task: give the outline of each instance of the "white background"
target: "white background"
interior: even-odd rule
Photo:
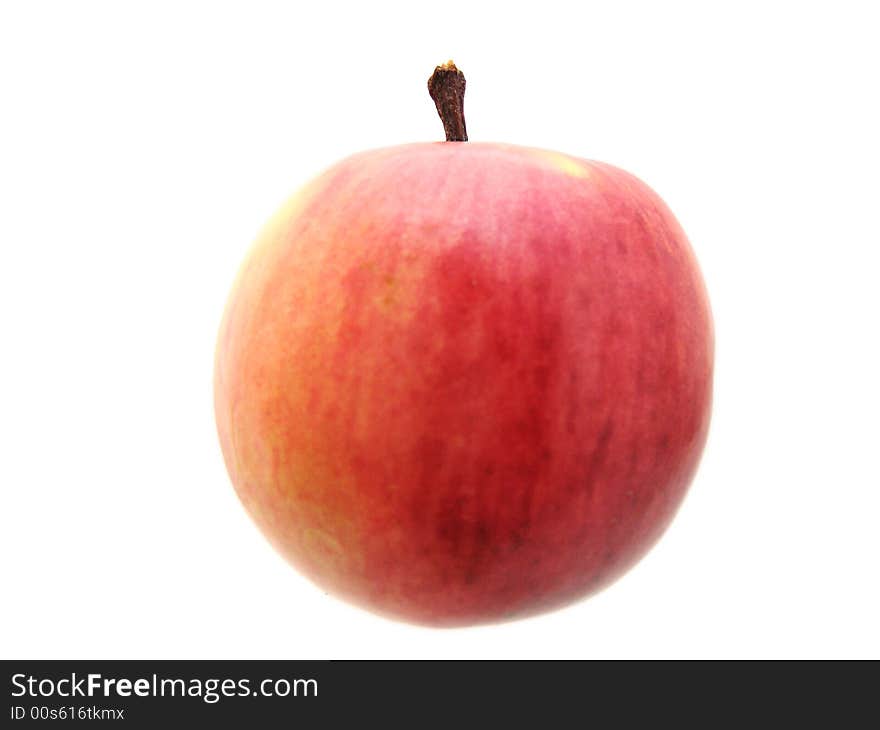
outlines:
[[[0,655],[5,658],[682,657],[880,657],[878,418],[880,243],[880,54],[871,3],[435,2],[430,3],[4,2],[0,11],[0,520]],[[254,234],[284,198],[315,172],[360,149],[443,137],[425,85],[433,66],[452,57],[468,76],[467,116],[470,139],[535,145],[614,163],[642,177],[666,199],[690,236],[709,287],[717,326],[716,403],[710,441],[689,497],[665,538],[637,568],[600,595],[560,612],[516,623],[462,630],[434,630],[393,623],[335,601],[297,575],[269,547],[238,504],[221,460],[211,411],[214,337],[231,280]]]

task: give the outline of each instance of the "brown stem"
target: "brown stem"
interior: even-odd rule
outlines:
[[[434,101],[439,115],[443,123],[447,141],[468,141],[463,106],[466,83],[464,75],[451,60],[445,64],[436,67],[428,82],[429,94]]]

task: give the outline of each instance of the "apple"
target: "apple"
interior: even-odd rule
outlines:
[[[464,141],[463,74],[449,64],[437,68],[429,86],[451,141],[398,146],[356,154],[332,167],[304,187],[268,224],[243,264],[225,310],[215,355],[215,413],[224,460],[243,505],[269,540],[293,565],[325,590],[386,616],[428,625],[453,626],[508,620],[556,608],[600,590],[628,569],[654,544],[675,514],[698,466],[710,419],[713,361],[713,329],[705,285],[685,234],[661,198],[634,176],[610,165],[546,150]]]

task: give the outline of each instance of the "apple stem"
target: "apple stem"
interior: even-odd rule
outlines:
[[[429,94],[434,101],[439,115],[443,123],[447,141],[455,141],[462,142],[468,140],[463,107],[466,82],[464,75],[451,60],[446,63],[436,67],[428,82]]]

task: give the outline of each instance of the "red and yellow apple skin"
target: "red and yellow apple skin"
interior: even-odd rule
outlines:
[[[597,591],[633,565],[661,535],[676,511],[696,470],[710,420],[714,336],[707,297],[694,255],[680,226],[660,198],[635,177],[615,167],[542,150],[493,144],[439,143],[401,146],[362,153],[341,162],[307,185],[268,225],[242,267],[225,311],[216,352],[215,414],[226,465],[241,501],[266,536],[298,569],[327,591],[387,616],[429,625],[450,626],[507,620],[553,609]]]

